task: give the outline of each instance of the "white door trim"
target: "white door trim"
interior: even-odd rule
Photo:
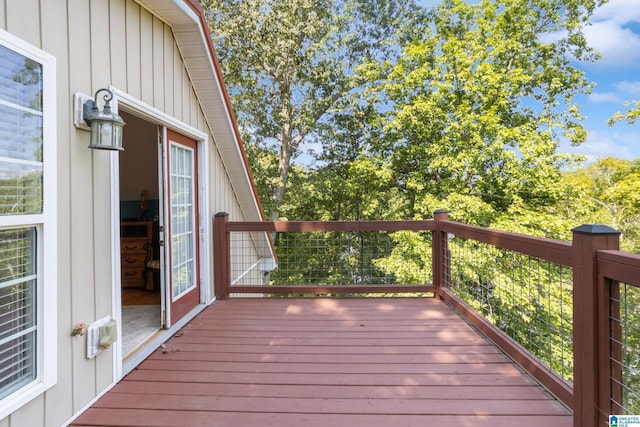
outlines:
[[[210,138],[208,134],[181,121],[132,96],[110,85],[109,89],[114,93],[113,108],[116,113],[120,108],[149,122],[163,127],[163,136],[166,136],[166,127],[196,141],[200,155],[198,164],[199,172],[198,180],[199,186],[199,214],[201,219],[199,231],[200,247],[200,285],[201,292],[200,299],[201,303],[210,304],[214,299],[213,282],[210,258],[212,254],[213,243],[212,218],[209,196],[210,184],[209,162]],[[111,211],[112,256],[116,259],[120,259],[119,233],[120,228],[119,192],[120,178],[119,164],[117,154],[112,154],[110,159]],[[120,267],[119,263],[113,263],[112,270],[112,310],[118,321],[118,339],[114,351],[114,381],[120,380],[123,376],[122,352],[121,309]]]

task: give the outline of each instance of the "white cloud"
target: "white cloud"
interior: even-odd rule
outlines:
[[[599,104],[609,103],[618,104],[622,107],[623,103],[628,100],[638,98],[640,97],[640,81],[630,81],[624,80],[613,84],[614,91],[600,92],[595,92],[587,96],[588,101],[592,103]]]
[[[618,68],[623,67],[636,68],[640,59],[640,34],[634,32],[627,26],[632,23],[640,23],[640,8],[637,0],[612,0],[595,11],[591,21],[592,25],[585,27],[584,32],[589,45],[602,54],[602,59],[591,66],[600,68]]]
[[[605,67],[609,68],[632,67],[636,67],[640,61],[640,35],[635,33],[627,28],[622,28],[619,23],[612,20],[597,22],[592,25],[585,28],[584,32],[589,45],[595,49],[602,55],[602,59],[592,65],[601,68]]]
[[[600,93],[593,93],[588,96],[588,100],[593,103],[616,103],[620,104],[622,102],[620,98],[616,93],[612,92],[602,92]]]
[[[601,7],[596,9],[593,16],[593,21],[607,20],[611,20],[621,25],[631,22],[640,22],[640,9],[638,6],[638,0],[611,0]]]
[[[617,90],[628,97],[629,95],[631,96],[640,95],[640,81],[625,81],[627,80],[616,83],[614,86]]]
[[[584,143],[578,146],[574,147],[564,143],[561,145],[560,150],[564,152],[584,155],[588,162],[592,162],[600,158],[613,157],[630,160],[640,157],[640,134],[636,133],[603,132],[601,131],[589,131],[587,139]],[[629,148],[634,146],[638,148],[635,151]]]

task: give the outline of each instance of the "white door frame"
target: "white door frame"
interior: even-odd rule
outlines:
[[[210,304],[214,299],[212,272],[210,259],[213,246],[212,219],[209,194],[209,135],[129,95],[125,92],[111,86],[108,88],[114,93],[113,108],[116,113],[120,108],[149,122],[162,127],[163,142],[166,143],[166,132],[167,128],[195,140],[200,154],[198,158],[198,209],[201,220],[199,224],[200,262],[200,304]],[[110,157],[111,209],[112,256],[114,260],[120,259],[120,217],[119,200],[120,176],[118,156],[115,154]],[[115,347],[114,356],[114,366],[115,382],[123,377],[122,362],[121,296],[120,277],[120,266],[117,262],[112,265],[112,311],[118,323],[118,340]],[[163,171],[158,171],[161,176]]]

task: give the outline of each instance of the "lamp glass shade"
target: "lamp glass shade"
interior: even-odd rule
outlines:
[[[110,121],[98,120],[91,121],[91,136],[89,148],[99,149],[124,151],[122,144],[122,129],[124,124]]]
[[[120,116],[112,112],[109,102],[111,98],[105,98],[107,101],[104,106],[103,110],[100,112],[94,100],[90,100],[85,103],[84,119],[90,127],[90,143],[89,148],[96,149],[125,151],[122,145],[124,121]],[[102,89],[96,93],[96,97],[100,91],[107,91],[111,95],[110,90]]]

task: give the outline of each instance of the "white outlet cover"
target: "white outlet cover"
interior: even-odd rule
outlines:
[[[100,346],[100,327],[104,325],[113,318],[110,316],[106,316],[90,324],[87,328],[87,359],[91,359],[104,350]]]

